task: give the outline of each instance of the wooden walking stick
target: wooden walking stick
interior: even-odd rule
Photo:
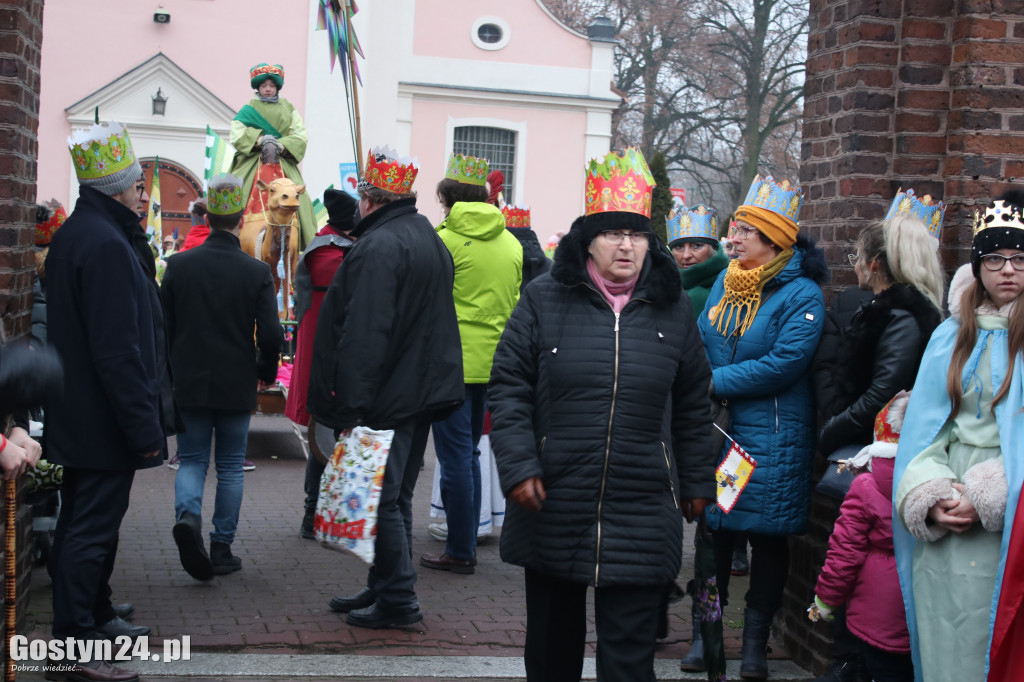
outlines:
[[[5,531],[6,536],[5,561],[5,586],[4,591],[7,641],[6,648],[5,672],[4,677],[5,682],[15,682],[15,673],[10,644],[11,638],[16,632],[16,592],[17,586],[16,563],[17,536],[16,529],[16,495],[17,479],[4,480],[5,492],[6,522]]]

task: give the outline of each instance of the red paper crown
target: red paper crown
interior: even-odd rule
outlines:
[[[531,221],[530,210],[528,206],[516,206],[507,204],[501,209],[505,220],[506,227],[511,228],[527,228],[531,226]]]
[[[362,181],[377,188],[397,194],[409,194],[412,190],[412,186],[418,173],[418,163],[417,159],[398,158],[396,153],[387,148],[374,148],[369,152]]]
[[[898,396],[890,400],[876,416],[874,424],[874,436],[876,442],[899,443],[900,432],[894,429],[888,420],[890,408],[894,405],[892,404],[902,396]]]
[[[54,210],[50,218],[46,221],[35,226],[35,244],[38,246],[44,246],[49,244],[52,239],[55,232],[63,223],[66,219],[67,215],[63,207],[58,205]]]
[[[585,215],[591,215],[603,212],[627,212],[639,214],[649,218],[651,213],[652,193],[655,183],[643,155],[638,149],[631,147],[623,151],[612,151],[602,160],[593,159],[588,163],[585,193]]]

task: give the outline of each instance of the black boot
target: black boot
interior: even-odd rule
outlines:
[[[214,574],[223,575],[237,571],[241,569],[241,559],[232,554],[230,545],[225,543],[211,541],[210,548],[210,557]]]
[[[680,661],[680,670],[690,672],[704,672],[706,669],[704,658],[704,651],[701,628],[702,621],[700,611],[695,602],[692,609],[692,639],[691,646],[688,652]]]
[[[740,677],[744,679],[764,679],[768,677],[767,646],[773,614],[759,612],[749,607],[744,610],[744,623],[741,658]]]
[[[835,661],[826,673],[822,676],[815,679],[814,682],[870,682],[870,677],[863,662],[862,657],[856,654],[850,654]]]

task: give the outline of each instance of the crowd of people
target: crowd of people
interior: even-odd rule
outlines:
[[[589,162],[584,209],[548,259],[530,225],[529,209],[503,203],[501,177],[482,159],[453,153],[436,192],[446,216],[436,228],[416,208],[418,161],[378,147],[368,153],[356,197],[327,190],[328,224],[308,238],[295,275],[296,354],[285,414],[311,432],[317,423],[339,435],[360,426],[393,432],[381,485],[374,553],[364,586],[329,602],[355,628],[403,628],[422,620],[412,548],[413,492],[432,431],[446,522],[430,532],[444,541],[444,551],[419,556],[421,567],[472,575],[481,507],[481,435],[489,413],[494,462],[508,506],[500,543],[501,558],[524,569],[527,621],[524,661],[530,682],[580,679],[587,636],[587,590],[593,587],[598,680],[653,680],[660,617],[683,562],[683,523],[702,518],[712,532],[715,580],[723,603],[749,543],[749,588],[744,596],[741,678],[768,679],[768,643],[790,571],[790,539],[808,528],[814,454],[848,453],[839,462],[853,472],[808,613],[813,620],[831,620],[835,662],[824,680],[1009,680],[1024,627],[1016,613],[1024,592],[1024,532],[1013,533],[1024,470],[1019,433],[1024,390],[1024,192],[1010,191],[977,212],[970,262],[959,269],[949,288],[945,321],[939,242],[944,206],[901,190],[885,219],[862,230],[850,261],[860,286],[839,294],[827,313],[821,286],[830,275],[822,252],[799,228],[801,188],[759,175],[733,216],[725,249],[714,208],[678,206],[668,218],[668,244],[656,238],[650,218],[654,181],[641,153],[632,148]],[[241,250],[239,232],[270,152],[295,177],[306,141],[300,117],[277,94],[285,75],[278,65],[260,64],[250,73],[257,95],[232,127],[242,172],[213,177],[197,216],[205,231],[178,254],[170,244],[160,285],[153,251],[139,220],[148,196],[127,129],[115,123],[74,133],[68,144],[80,186],[74,212],[41,205],[37,237],[41,252],[33,345],[36,377],[63,375],[62,393],[34,386],[27,400],[45,401],[45,456],[64,468],[61,507],[49,568],[53,581],[53,637],[63,640],[145,636],[130,603],[115,604],[109,582],[135,473],[167,459],[167,436],[178,434],[173,534],[184,570],[200,581],[241,571],[244,559],[231,553],[243,497],[243,461],[257,390],[275,382],[283,339],[271,268]],[[35,465],[41,453],[21,419],[0,445],[0,464],[8,479]],[[308,458],[300,534],[313,540],[323,462]],[[132,681],[138,675],[102,660],[75,662],[72,679]],[[202,528],[203,488],[211,457],[218,473],[208,552]],[[707,668],[694,594],[692,647],[680,667],[696,672]],[[12,367],[32,364],[7,350],[0,365],[2,396],[23,394]],[[737,447],[751,465],[745,474],[729,467]]]

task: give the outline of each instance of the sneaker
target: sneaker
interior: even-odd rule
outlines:
[[[252,471],[256,469],[255,463],[247,459],[243,461],[243,471]]]
[[[446,522],[439,523],[432,523],[428,525],[428,534],[434,539],[441,542],[446,542],[448,535],[448,528]]]
[[[177,452],[173,457],[168,460],[166,464],[167,467],[173,470],[179,470],[180,458]]]

